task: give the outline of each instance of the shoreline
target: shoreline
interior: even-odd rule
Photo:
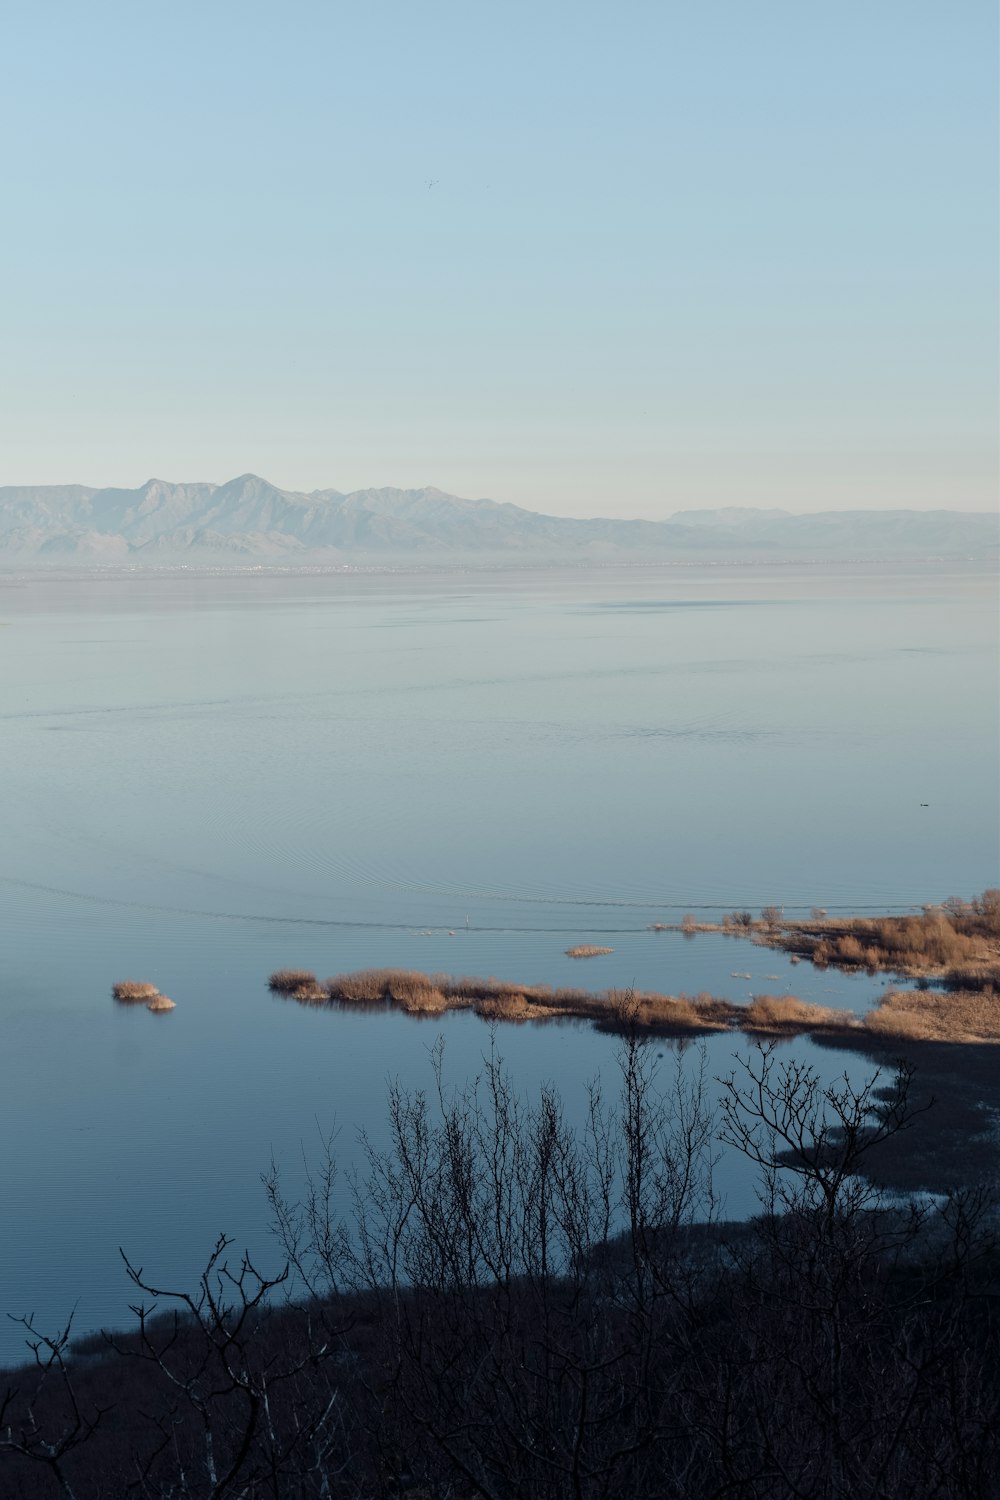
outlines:
[[[599,1031],[619,1035],[642,1034],[680,1039],[723,1033],[772,1040],[802,1035],[849,1047],[932,1043],[990,1048],[1000,1043],[1000,1003],[992,990],[888,989],[864,1016],[786,995],[756,995],[747,1005],[702,992],[694,995],[611,988],[601,991],[545,985],[523,985],[491,978],[461,977],[397,969],[367,969],[320,981],[310,971],[280,971],[270,977],[269,988],[274,994],[303,1006],[368,1013],[396,1010],[417,1018],[432,1018],[454,1010],[472,1011],[484,1021],[522,1024],[572,1019],[590,1022]]]
[[[803,1035],[822,1048],[860,1053],[887,1074],[902,1066],[912,1068],[923,1121],[915,1139],[902,1132],[878,1154],[877,1182],[893,1191],[945,1193],[1000,1181],[1000,1075],[995,1048],[1000,1042],[1000,890],[989,890],[969,903],[953,898],[942,906],[927,906],[919,916],[830,918],[819,910],[808,920],[787,920],[773,907],[756,919],[742,911],[714,924],[692,918],[656,927],[694,937],[700,932],[723,933],[782,951],[815,967],[892,974],[904,983],[887,989],[862,1017],[786,995],[758,995],[746,1006],[707,993],[670,995],[627,989],[593,991],[393,969],[365,970],[321,982],[308,970],[285,970],[272,975],[268,984],[275,996],[311,1007],[369,1013],[400,1011],[417,1019],[433,1019],[453,1010],[470,1010],[489,1024],[541,1024],[562,1020],[585,1021],[607,1034],[690,1041],[724,1034],[763,1046]]]

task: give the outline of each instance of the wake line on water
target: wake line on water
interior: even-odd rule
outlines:
[[[268,914],[232,912],[176,906],[99,895],[24,880],[18,877],[0,876],[0,884],[99,905],[173,915],[180,915],[213,920],[344,929],[439,933],[444,931],[507,934],[549,933],[566,935],[578,932],[578,926],[523,926],[472,924],[451,929],[442,923],[398,922],[349,919],[280,916]],[[634,903],[569,900],[558,904],[604,908],[637,906],[645,910],[687,912],[692,903]],[[913,910],[913,906],[858,906],[828,907],[827,911],[895,913]],[[602,926],[596,930],[602,933],[638,934],[650,931],[650,923],[639,926]],[[742,903],[700,904],[698,910],[727,912]],[[807,906],[784,906],[784,911],[807,911]],[[546,898],[555,905],[556,898]]]
[[[526,926],[500,926],[477,924],[450,929],[440,922],[431,927],[425,923],[280,916],[191,908],[96,895],[0,875],[0,883],[42,893],[106,906],[224,921],[346,929],[368,929],[392,931],[440,933],[445,931],[508,934],[548,933],[566,935],[577,933],[578,927]],[[601,932],[638,933],[649,931],[648,923],[637,927],[601,927]]]

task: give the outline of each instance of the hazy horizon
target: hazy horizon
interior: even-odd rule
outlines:
[[[5,35],[12,66],[2,100],[5,182],[0,438],[8,483],[139,485],[150,475],[274,474],[289,489],[433,486],[452,494],[486,496],[546,514],[648,518],[732,504],[792,510],[990,509],[997,494],[997,16],[978,0],[957,15],[926,3],[846,4],[826,15],[773,0],[759,7],[633,5],[618,19],[597,3],[470,10],[445,0],[353,10],[300,0],[279,12],[256,3],[143,9],[97,0],[83,10],[14,7]]]

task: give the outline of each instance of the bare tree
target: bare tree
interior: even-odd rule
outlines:
[[[37,1330],[33,1317],[14,1319],[24,1326],[38,1376],[27,1390],[9,1385],[0,1400],[0,1453],[14,1455],[42,1468],[48,1473],[59,1494],[70,1500],[77,1500],[69,1477],[70,1460],[95,1434],[105,1413],[100,1407],[87,1407],[79,1396],[66,1357],[71,1334],[72,1316],[57,1335],[47,1336]]]
[[[966,1418],[972,1417],[980,1397],[964,1379],[973,1293],[970,1272],[993,1253],[992,1237],[985,1229],[986,1199],[979,1191],[953,1196],[938,1209],[887,1202],[869,1176],[881,1145],[913,1124],[918,1111],[910,1102],[912,1069],[901,1064],[889,1088],[880,1090],[878,1073],[856,1087],[849,1079],[824,1087],[812,1067],[800,1061],[779,1062],[774,1047],[764,1046],[725,1081],[721,1137],[758,1168],[761,1206],[752,1249],[738,1251],[740,1330],[725,1358],[724,1401],[715,1405],[716,1439],[724,1468],[733,1482],[751,1484],[766,1476],[768,1494],[842,1500],[862,1496],[937,1494],[940,1472],[961,1466],[961,1444],[941,1409],[939,1383],[946,1376],[961,1393]],[[738,1422],[722,1417],[736,1388],[743,1394]],[[946,1315],[927,1318],[926,1309],[946,1286]],[[921,1450],[932,1426],[939,1441],[934,1465]]]
[[[916,1122],[909,1067],[890,1079],[823,1084],[812,1067],[763,1046],[724,1079],[721,1112],[709,1110],[705,1052],[676,1052],[674,1069],[660,1065],[661,1045],[631,1030],[625,1002],[619,1088],[589,1087],[584,1125],[572,1129],[554,1088],[529,1101],[518,1093],[493,1050],[477,1079],[450,1088],[439,1047],[428,1091],[389,1091],[390,1143],[364,1142],[364,1166],[340,1184],[330,1137],[299,1201],[285,1197],[275,1166],[264,1180],[286,1265],[268,1276],[246,1256],[230,1266],[228,1240],[220,1237],[193,1292],[168,1290],[126,1259],[139,1300],[135,1333],[108,1340],[102,1364],[72,1364],[65,1334],[50,1342],[32,1333],[37,1373],[0,1402],[0,1493],[26,1500],[102,1500],[129,1494],[156,1500],[386,1500],[407,1491],[436,1500],[603,1500],[625,1494],[640,1500],[992,1500],[1000,1457],[996,1246],[987,1228],[988,1199],[977,1191],[911,1207],[885,1198],[875,1186],[880,1151]],[[721,1225],[713,1173],[721,1143],[746,1162],[758,1185],[761,1212],[747,1225]],[[104,1421],[96,1391],[114,1394],[115,1421]]]
[[[680,1066],[663,1092],[652,1048],[632,1034],[623,1047],[621,1100],[609,1105],[596,1083],[589,1090],[586,1128],[578,1134],[567,1126],[557,1093],[545,1088],[534,1107],[520,1099],[494,1053],[471,1085],[449,1091],[438,1050],[432,1093],[390,1091],[391,1146],[383,1152],[366,1143],[367,1171],[353,1180],[354,1235],[329,1230],[329,1165],[298,1211],[284,1202],[275,1180],[269,1185],[279,1231],[313,1287],[345,1274],[354,1290],[385,1299],[382,1358],[392,1396],[379,1416],[387,1456],[404,1476],[434,1484],[456,1476],[467,1492],[487,1497],[615,1494],[648,1468],[661,1476],[664,1435],[678,1428],[678,1406],[662,1355],[671,1344],[686,1345],[685,1319],[707,1272],[682,1252],[680,1240],[693,1223],[714,1217],[712,1121],[706,1103],[704,1060],[693,1072]],[[678,1495],[684,1494],[694,1453],[685,1443],[676,1448]]]
[[[215,1500],[231,1496],[283,1496],[310,1480],[309,1494],[326,1495],[341,1434],[342,1402],[336,1382],[329,1377],[348,1325],[331,1320],[327,1307],[304,1305],[291,1325],[279,1329],[272,1295],[288,1281],[288,1265],[271,1277],[259,1272],[245,1252],[235,1270],[225,1257],[231,1241],[220,1235],[193,1292],[158,1287],[121,1252],[129,1276],[135,1286],[154,1300],[133,1305],[138,1331],[128,1341],[109,1340],[118,1355],[152,1367],[163,1399],[150,1419],[159,1439],[134,1459],[136,1490],[163,1500],[190,1495]]]

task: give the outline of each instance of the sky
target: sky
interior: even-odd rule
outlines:
[[[0,484],[139,484],[148,478],[221,481],[249,470],[291,489],[429,485],[563,515],[655,516],[721,505],[771,505],[804,511],[840,508],[992,508],[998,495],[998,15],[993,0],[843,0],[823,7],[794,0],[558,0],[282,0],[86,0],[4,0],[0,73]]]

